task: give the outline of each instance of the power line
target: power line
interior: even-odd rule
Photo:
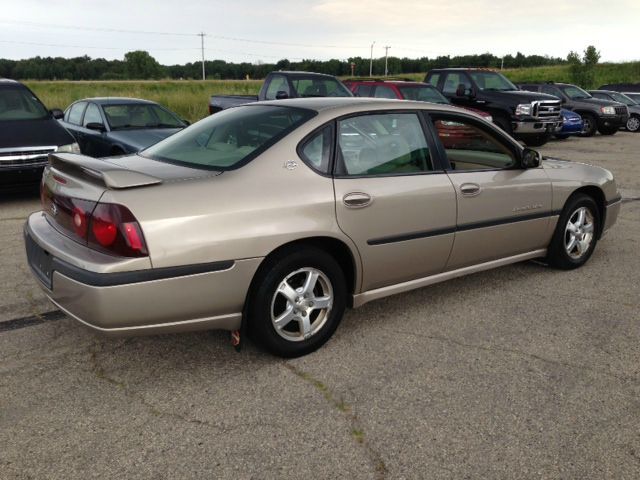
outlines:
[[[40,46],[47,47],[70,48],[90,49],[103,50],[111,50],[130,51],[131,47],[106,47],[83,45],[56,44],[32,42],[28,42],[7,40],[0,40],[1,43],[15,44],[20,45]],[[167,51],[187,51],[200,50],[200,48],[193,47],[187,48],[163,48],[152,47],[148,48],[138,48],[138,50]]]

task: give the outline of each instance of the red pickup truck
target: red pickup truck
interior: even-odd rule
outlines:
[[[407,80],[364,78],[350,79],[342,81],[352,92],[355,96],[380,98],[399,99],[421,101],[444,104],[451,104],[447,98],[443,95],[436,88],[429,84]],[[492,117],[489,113],[473,108],[464,108],[481,116],[488,121],[492,122]]]

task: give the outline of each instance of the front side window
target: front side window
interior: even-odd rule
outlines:
[[[590,94],[584,90],[576,86],[566,86],[561,88],[565,95],[567,95],[570,99],[574,100],[578,100],[591,98]]]
[[[84,116],[83,125],[85,127],[90,123],[98,123],[102,124],[103,122],[99,109],[98,105],[89,102]]]
[[[270,82],[265,95],[265,100],[275,100],[279,92],[281,92],[289,97],[290,95],[290,88],[287,80],[285,76],[281,75],[273,75]]]
[[[516,156],[512,150],[490,132],[482,128],[474,122],[463,117],[442,114],[433,116],[433,123],[440,141],[445,151],[452,170],[456,171],[493,169],[502,169],[514,167],[516,163]]]
[[[15,87],[0,87],[0,121],[5,120],[28,120],[43,119],[48,117],[48,112],[42,104],[30,91],[25,88]]]
[[[291,82],[296,92],[298,97],[348,97],[352,95],[345,85],[333,78],[315,77],[300,77],[296,76],[291,78]]]
[[[503,75],[496,72],[486,71],[476,71],[469,73],[480,90],[499,91],[511,91],[518,90],[516,86],[505,77]]]
[[[463,85],[465,89],[465,92],[470,91],[472,87],[471,83],[466,74],[456,72],[447,74],[447,75],[443,89],[443,93],[451,95],[456,95],[457,90],[459,85]]]
[[[68,116],[66,118],[67,122],[76,125],[80,125],[82,120],[83,113],[86,106],[86,102],[80,102],[73,104],[70,108],[68,112]]]
[[[366,85],[362,84],[364,85],[359,85],[356,90],[356,94],[361,97],[367,97],[371,96],[372,85]]]
[[[555,96],[560,99],[564,98],[563,97],[561,93],[557,87],[548,85],[543,85],[541,88],[541,92],[547,94]]]
[[[375,89],[374,97],[379,98],[393,99],[397,99],[397,96],[395,92],[392,88],[385,86],[381,85],[377,85]]]
[[[251,105],[228,109],[211,116],[186,129],[179,132],[144,150],[142,156],[164,162],[195,168],[214,170],[229,170],[243,165],[315,115],[313,111],[304,109],[264,105]]]
[[[338,122],[338,133],[339,161],[336,174],[341,175],[358,176],[407,174],[433,171],[433,163],[417,113],[381,113],[347,118]]]

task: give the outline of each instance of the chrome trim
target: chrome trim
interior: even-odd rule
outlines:
[[[534,251],[470,266],[450,271],[444,272],[434,275],[376,289],[351,296],[353,308],[357,308],[371,301],[383,298],[389,296],[438,283],[469,274],[483,271],[535,258],[543,257],[547,254],[547,249],[539,249]]]

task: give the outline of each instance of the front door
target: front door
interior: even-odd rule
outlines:
[[[489,125],[468,115],[455,113],[430,114],[446,160],[446,170],[455,188],[458,205],[456,232],[453,249],[447,266],[449,270],[546,248],[551,236],[552,198],[551,183],[543,167],[526,169],[520,166],[520,149]]]
[[[442,272],[452,247],[456,217],[456,203],[455,192],[448,177],[436,162],[426,140],[421,117],[417,112],[404,111],[360,114],[337,121],[337,147],[334,180],[337,219],[340,227],[356,244],[362,258],[363,270],[362,292]]]

